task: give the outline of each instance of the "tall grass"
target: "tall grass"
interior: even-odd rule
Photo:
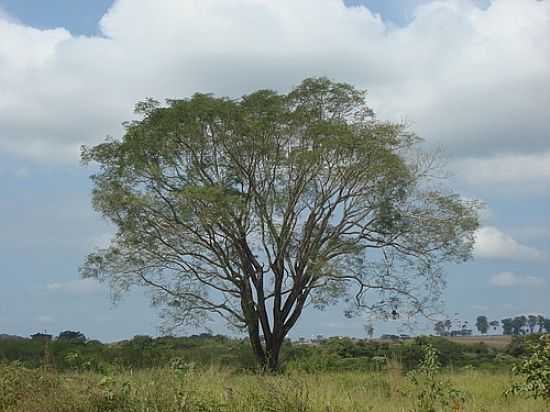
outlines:
[[[349,412],[353,411],[398,412],[411,412],[414,408],[415,389],[400,371],[396,362],[384,372],[328,372],[310,373],[299,370],[290,370],[279,376],[260,375],[213,367],[206,369],[153,369],[136,372],[121,372],[106,376],[88,372],[57,373],[52,371],[26,369],[16,365],[0,367],[0,410],[8,412],[227,412]],[[548,410],[543,402],[519,398],[505,399],[502,394],[514,379],[505,373],[460,370],[446,373],[442,376],[466,394],[465,411],[536,412]]]

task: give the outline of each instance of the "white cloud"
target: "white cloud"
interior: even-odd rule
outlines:
[[[92,295],[97,293],[101,291],[101,287],[97,281],[98,280],[87,278],[89,279],[84,279],[74,280],[66,282],[55,283],[51,283],[47,285],[47,290],[54,292],[58,292],[69,295],[75,296],[79,296]]]
[[[474,256],[481,258],[491,258],[511,260],[532,261],[543,261],[549,258],[547,254],[535,248],[521,244],[510,236],[491,226],[484,226],[477,231],[476,236],[476,242],[474,248]]]
[[[539,287],[545,284],[543,278],[527,275],[520,275],[510,272],[502,272],[492,276],[490,279],[490,284],[497,287],[507,288],[510,287]]]
[[[52,316],[48,315],[41,315],[37,317],[37,320],[42,323],[50,323],[54,321],[54,319]]]
[[[416,11],[416,18],[410,25],[400,28],[387,25],[363,7],[346,8],[341,0],[144,0],[118,0],[100,22],[104,37],[74,37],[65,29],[38,30],[0,18],[0,123],[2,127],[0,151],[38,159],[55,160],[77,160],[80,144],[99,142],[106,134],[121,135],[120,121],[129,120],[134,102],[148,96],[160,98],[186,96],[196,91],[207,91],[234,96],[259,88],[287,89],[309,75],[325,75],[368,88],[371,104],[382,118],[407,119],[416,131],[431,142],[442,143],[452,153],[478,154],[483,151],[536,151],[547,147],[547,109],[550,103],[550,2],[497,0],[485,11],[475,7],[473,0],[453,0],[423,4]]]

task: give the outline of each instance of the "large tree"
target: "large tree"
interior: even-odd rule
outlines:
[[[66,330],[68,331],[63,331],[58,335],[57,340],[59,341],[63,341],[73,343],[86,343],[87,339],[85,335],[82,333],[78,331],[70,331]]]
[[[401,124],[378,121],[365,102],[365,93],[348,84],[318,78],[306,80],[286,95],[263,89],[236,100],[198,93],[189,99],[167,101],[164,106],[150,99],[135,106],[139,120],[128,123],[122,140],[110,140],[96,146],[83,148],[83,162],[96,162],[100,168],[93,177],[93,206],[119,229],[108,248],[91,253],[82,268],[83,276],[92,276],[108,282],[118,294],[137,284],[151,289],[154,304],[161,306],[163,315],[172,326],[201,325],[212,313],[221,316],[230,324],[246,330],[258,361],[265,369],[277,369],[281,344],[308,304],[321,309],[343,298],[348,316],[365,309],[382,316],[413,316],[435,305],[444,282],[441,267],[446,261],[460,262],[469,259],[478,223],[476,202],[467,201],[442,187],[440,175],[434,176],[434,159],[418,150],[418,139]]]

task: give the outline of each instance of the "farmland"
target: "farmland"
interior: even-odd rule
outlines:
[[[495,336],[488,335],[486,336],[463,336],[449,337],[448,339],[452,342],[463,344],[478,344],[482,343],[490,347],[498,349],[503,349],[507,347],[512,341],[512,336],[501,336],[503,335]]]

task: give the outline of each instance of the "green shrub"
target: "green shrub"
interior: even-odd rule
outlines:
[[[530,355],[513,367],[514,374],[521,376],[524,381],[513,385],[504,393],[507,395],[521,394],[535,399],[541,398],[550,403],[550,333],[539,337],[537,342],[529,345],[529,349]]]

